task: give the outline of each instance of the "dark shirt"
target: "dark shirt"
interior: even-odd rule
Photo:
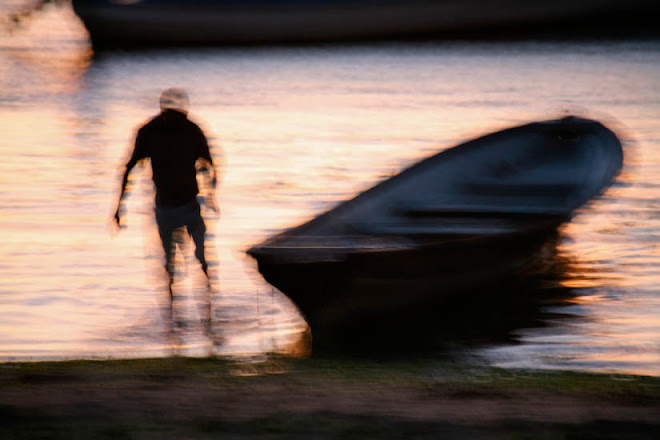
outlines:
[[[132,156],[127,165],[128,170],[132,169],[139,160],[150,158],[156,192],[156,205],[160,207],[171,207],[184,205],[195,200],[199,190],[197,184],[195,162],[199,159],[204,159],[212,163],[207,140],[202,130],[183,113],[172,110],[166,110],[141,127],[138,131]]]

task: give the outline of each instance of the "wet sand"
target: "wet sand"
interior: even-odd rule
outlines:
[[[34,363],[10,363],[0,365],[0,437],[4,439],[23,438],[246,438],[536,438],[653,439],[660,437],[660,378],[578,373],[523,372],[447,364],[431,371],[413,362],[332,360],[273,358],[259,362],[212,359],[169,358],[147,360]]]

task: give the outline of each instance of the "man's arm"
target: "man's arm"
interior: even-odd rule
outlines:
[[[118,198],[116,211],[113,220],[118,226],[121,226],[121,207],[122,201],[126,194],[129,175],[131,171],[140,160],[146,157],[144,142],[142,134],[140,130],[136,137],[135,146],[133,152],[129,161],[127,162],[121,183],[120,193]]]
[[[121,226],[120,210],[122,201],[125,195],[128,179],[129,174],[134,165],[130,167],[127,164],[122,180],[121,187],[119,196],[117,204],[117,208],[115,214],[113,218],[117,226]]]
[[[213,212],[220,213],[215,199],[215,192],[218,181],[218,175],[217,170],[210,152],[210,150],[207,139],[202,130],[198,126],[199,132],[199,147],[198,160],[200,164],[200,170],[202,170],[211,173],[211,185],[207,199],[207,205]]]
[[[206,204],[210,209],[216,213],[220,212],[219,211],[215,198],[215,192],[217,185],[217,173],[216,168],[213,162],[205,158],[203,159],[198,159],[197,164],[197,171],[205,174],[208,173],[211,175],[206,178],[210,177],[211,183],[205,198]],[[207,183],[209,181],[205,179]]]

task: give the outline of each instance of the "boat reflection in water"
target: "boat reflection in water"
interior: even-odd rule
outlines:
[[[401,355],[448,352],[456,349],[505,346],[519,343],[518,331],[522,329],[531,330],[550,326],[562,317],[558,310],[574,302],[577,294],[575,290],[565,285],[564,281],[572,269],[571,260],[564,255],[538,255],[533,269],[501,278],[497,282],[479,287],[466,288],[441,302],[432,306],[412,308],[401,308],[400,313],[385,315],[373,315],[345,322],[343,326],[335,327],[333,332],[324,332],[319,340],[313,340],[313,354],[355,353],[361,355],[379,355],[385,353],[394,356]]]
[[[456,315],[449,305],[464,302],[483,308],[484,299],[495,304],[528,289],[524,275],[544,268],[556,249],[558,227],[571,219],[576,210],[607,189],[621,170],[623,163],[622,145],[614,133],[596,121],[572,117],[532,123],[490,134],[446,150],[424,160],[301,226],[283,232],[251,248],[248,252],[258,263],[259,270],[266,280],[279,289],[295,303],[310,325],[315,346],[334,339],[352,339],[378,323],[397,322],[396,326],[408,326],[422,320],[443,321],[454,327],[451,317]]]

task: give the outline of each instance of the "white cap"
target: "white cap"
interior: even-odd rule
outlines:
[[[179,88],[170,88],[163,91],[160,97],[160,108],[164,110],[167,109],[171,109],[179,111],[183,113],[188,113],[189,105],[189,99],[187,93],[183,89]]]

